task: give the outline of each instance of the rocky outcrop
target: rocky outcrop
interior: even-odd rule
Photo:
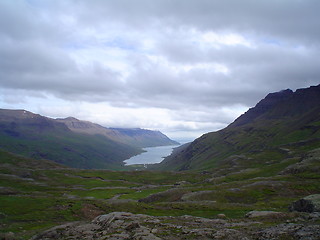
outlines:
[[[52,228],[32,238],[32,240],[53,239],[111,239],[125,239],[158,240],[162,239],[152,234],[157,231],[149,227],[143,226],[142,227],[141,222],[148,223],[153,223],[152,217],[144,215],[138,214],[136,215],[131,213],[123,212],[114,212],[105,215],[101,215],[95,218],[91,223],[75,222],[62,225]]]
[[[301,199],[294,202],[289,206],[289,210],[291,211],[306,212],[310,212],[308,213],[315,212],[320,212],[320,194],[313,194],[315,195],[310,195],[306,197]]]
[[[320,226],[318,225],[313,225],[307,226],[309,225],[295,224],[291,223],[289,224],[281,224],[258,231],[253,234],[254,239],[264,240],[277,239],[286,239],[307,240],[311,239],[314,240],[319,239],[320,233]]]
[[[214,239],[234,240],[269,239],[295,239],[316,240],[320,234],[320,226],[314,223],[302,224],[288,223],[271,226],[267,225],[263,227],[261,222],[257,222],[249,219],[240,221],[221,219],[211,219],[189,216],[172,217],[168,216],[164,217],[156,217],[140,214],[134,214],[126,212],[115,212],[99,216],[90,222],[77,222],[69,223],[55,227],[33,237],[31,240],[45,240],[54,239],[58,240],[67,239],[84,239],[89,240],[93,239],[100,240],[104,239],[115,240],[159,240],[164,239],[168,240],[197,239],[205,240]]]

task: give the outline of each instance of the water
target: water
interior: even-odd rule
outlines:
[[[164,146],[154,147],[144,148],[145,152],[142,153],[124,161],[126,165],[141,164],[150,164],[159,163],[164,160],[163,159],[171,154],[173,150],[173,148],[180,146],[178,145],[172,145],[168,146]]]

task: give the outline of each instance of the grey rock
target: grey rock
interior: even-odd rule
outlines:
[[[318,225],[312,225],[292,224],[282,224],[275,226],[264,229],[253,234],[261,240],[278,239],[289,239],[310,240],[318,240],[320,235],[320,226]]]
[[[126,212],[114,212],[96,217],[92,222],[75,222],[61,225],[50,229],[33,237],[31,240],[63,240],[67,239],[102,240],[159,240],[163,239],[168,240],[196,239],[207,240],[211,239],[238,240],[251,240],[255,239],[264,240],[296,239],[303,240],[318,240],[320,235],[320,225],[315,221],[300,221],[297,223],[286,223],[273,226],[262,224],[263,218],[257,220],[247,219],[238,221],[222,219],[210,219],[185,215],[186,216],[175,217],[165,216],[161,217],[157,217],[140,214],[134,214]],[[281,217],[286,215],[283,213],[268,211],[252,211],[250,216],[274,217],[279,213]],[[311,219],[317,220],[318,214],[312,214],[317,216]],[[306,216],[311,214],[300,214]]]
[[[313,212],[319,212],[320,210],[320,194],[313,194],[315,195],[310,195],[294,202],[289,206],[289,210],[291,211],[306,212],[312,213]]]
[[[267,217],[273,217],[278,215],[279,216],[283,214],[284,213],[272,211],[251,211],[249,212],[248,212],[245,216],[249,218]]]
[[[223,218],[223,219],[227,218],[225,214],[221,213],[222,214],[218,214],[217,217],[219,218]]]

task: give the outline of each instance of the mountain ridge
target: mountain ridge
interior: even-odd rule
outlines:
[[[118,170],[123,169],[123,161],[144,151],[141,148],[149,145],[144,145],[143,138],[136,139],[119,132],[88,121],[84,121],[71,117],[63,119],[54,119],[46,117],[24,110],[20,110],[0,109],[0,148],[4,150],[25,156],[37,159],[42,158],[52,160],[58,163],[77,168],[102,168]],[[174,144],[175,142],[168,138],[164,142],[162,134],[155,132],[153,146]],[[157,135],[160,140],[156,139]]]
[[[114,141],[142,148],[169,145],[175,145],[180,143],[172,140],[165,135],[159,131],[150,130],[138,128],[108,128],[98,124],[87,121],[80,120],[73,117],[68,117],[66,118],[60,118],[56,119],[57,121],[65,124],[71,131],[93,135],[99,134],[104,136]]]
[[[294,144],[299,145],[298,142],[304,142],[311,147],[311,142],[316,146],[320,146],[320,85],[303,89],[299,89],[294,92],[290,90],[286,90],[269,94],[254,107],[250,109],[225,128],[218,131],[205,134],[188,145],[165,159],[162,163],[158,165],[158,169],[168,169],[181,171],[186,170],[201,170],[212,169],[225,163],[226,159],[232,156],[245,154],[250,156],[262,151],[272,151],[279,148]]]

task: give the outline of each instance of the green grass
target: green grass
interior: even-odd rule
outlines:
[[[147,189],[136,191],[132,193],[128,193],[121,196],[120,195],[120,199],[128,199],[137,200],[150,196],[152,194],[153,194],[165,191],[166,190],[170,188],[168,187],[161,187],[159,188]]]
[[[79,217],[76,216],[76,213],[81,206],[80,202],[71,201],[64,199],[46,198],[27,196],[0,196],[1,208],[1,212],[5,217],[0,220],[1,225],[6,227],[0,229],[1,232],[9,232],[9,231],[22,234],[25,231],[23,235],[27,236],[47,227],[53,226],[63,222],[79,220]]]
[[[90,197],[98,199],[109,199],[117,195],[122,194],[129,194],[133,192],[135,192],[135,190],[129,189],[95,189],[93,190],[84,190],[86,191],[80,190],[73,190],[66,193],[72,195],[73,195],[81,197]]]
[[[0,185],[3,193],[0,197],[1,208],[0,231],[5,232],[11,231],[23,239],[28,239],[34,234],[47,228],[70,221],[91,220],[94,216],[84,212],[85,206],[90,205],[101,214],[117,211],[122,211],[159,216],[176,216],[189,215],[201,217],[216,218],[217,214],[224,213],[229,219],[243,218],[246,213],[252,210],[269,210],[286,212],[290,203],[302,197],[320,192],[319,180],[316,169],[320,166],[317,158],[320,154],[320,150],[312,152],[308,155],[303,155],[304,159],[311,159],[303,172],[283,175],[279,174],[283,169],[301,160],[299,155],[287,156],[283,151],[269,150],[268,151],[251,154],[250,158],[244,156],[239,164],[230,173],[230,165],[228,161],[225,162],[225,169],[220,168],[209,173],[189,172],[178,173],[170,172],[144,171],[129,171],[121,172],[101,170],[84,170],[57,168],[49,170],[50,163],[41,162],[41,168],[36,164],[26,164],[32,160],[5,153],[0,154],[0,171],[18,175],[18,177],[0,176]],[[180,200],[183,194],[201,192],[185,201]],[[147,203],[136,201],[150,197],[154,200]],[[119,196],[119,201],[108,199]],[[25,177],[34,179],[33,181],[24,179]],[[178,185],[178,183],[185,180],[184,184]]]

